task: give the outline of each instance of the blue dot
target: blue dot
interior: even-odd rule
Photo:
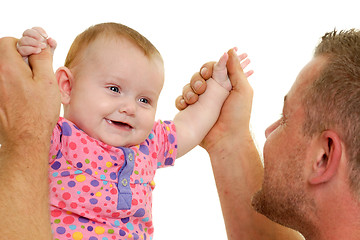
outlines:
[[[130,231],[134,230],[134,228],[133,224],[129,222],[129,223],[126,224],[126,226]]]
[[[90,175],[92,175],[92,170],[88,168],[89,169],[87,169],[84,171]]]
[[[68,227],[72,230],[74,230],[78,227],[75,225],[71,225]]]
[[[110,155],[111,159],[113,160],[117,160],[117,157],[112,155]]]
[[[114,223],[115,226],[120,226],[120,222],[117,220],[115,220]]]
[[[58,172],[54,172],[52,175],[53,177],[57,177],[58,176]]]
[[[99,160],[103,160],[103,158],[100,154],[98,157]]]
[[[101,175],[100,178],[101,180],[105,180],[106,178],[106,176],[105,175]]]
[[[90,203],[94,205],[98,203],[98,200],[94,198],[91,198],[89,201]]]
[[[93,227],[92,226],[88,226],[87,229],[87,230],[91,232],[92,230],[93,232]]]
[[[77,174],[81,174],[83,172],[81,170],[77,170],[73,173]]]
[[[152,133],[151,132],[148,138],[150,139],[150,140],[154,138],[154,134]]]
[[[79,162],[75,165],[79,168],[82,168],[83,164],[80,162]]]
[[[111,199],[108,195],[106,198],[107,201],[110,201]]]

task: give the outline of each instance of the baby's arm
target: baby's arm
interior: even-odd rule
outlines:
[[[176,128],[178,143],[178,150],[177,157],[180,157],[185,154],[201,142],[217,120],[222,106],[229,94],[232,87],[227,75],[227,70],[226,65],[228,57],[226,52],[214,66],[212,77],[207,82],[207,88],[204,94],[200,95],[198,101],[194,104],[189,106],[175,116],[174,121]]]
[[[27,62],[29,56],[33,54],[37,54],[39,53],[49,45],[53,53],[57,45],[56,41],[53,39],[48,37],[46,33],[42,28],[38,27],[33,27],[35,28],[28,29],[24,31],[22,38],[20,38],[17,44],[17,49],[18,51],[26,62]]]

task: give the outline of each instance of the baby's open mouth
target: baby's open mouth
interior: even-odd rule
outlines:
[[[127,123],[123,122],[115,121],[107,119],[105,120],[110,124],[114,125],[118,127],[130,129],[134,128],[133,127]]]

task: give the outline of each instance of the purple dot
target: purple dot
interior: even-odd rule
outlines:
[[[145,214],[145,210],[142,208],[141,208],[137,210],[133,216],[136,217],[143,217]]]
[[[168,165],[166,166],[171,165],[173,164],[173,158],[167,158],[165,161],[165,165]]]
[[[62,128],[62,134],[65,136],[71,136],[72,134],[72,130],[70,126],[67,122],[64,122],[61,128]]]
[[[108,195],[106,198],[107,201],[110,201],[111,199]]]
[[[83,164],[80,162],[79,162],[75,165],[79,168],[82,168]]]
[[[93,232],[93,227],[92,226],[88,226],[87,229],[87,230],[91,232],[92,230]]]
[[[168,126],[169,125],[172,123],[170,121],[164,121],[164,124],[165,122]]]
[[[78,220],[79,222],[84,223],[88,223],[89,221],[89,219],[84,217],[79,217]]]
[[[96,180],[92,180],[90,183],[92,186],[97,187],[99,184],[100,183]]]
[[[98,238],[94,237],[90,237],[89,240],[98,240]]]
[[[90,203],[94,205],[98,203],[98,200],[94,198],[91,198],[89,201]]]
[[[110,175],[110,177],[112,180],[116,180],[117,174],[115,172],[111,172]]]
[[[149,150],[147,146],[145,145],[140,145],[139,150],[146,155],[149,155]]]
[[[113,160],[117,160],[117,157],[112,155],[110,155],[111,159]]]
[[[69,181],[68,184],[69,187],[74,187],[76,184],[76,182],[74,181]]]
[[[61,163],[57,161],[55,161],[51,166],[52,169],[57,170],[61,167]]]
[[[175,138],[173,134],[169,134],[168,136],[168,140],[172,145],[175,141]]]
[[[88,168],[89,169],[87,169],[84,171],[90,175],[92,175],[92,170]]]
[[[121,236],[125,236],[126,234],[126,232],[125,231],[120,229],[119,232],[120,237]]]
[[[62,156],[62,152],[60,150],[57,152],[56,159],[60,159]]]
[[[121,218],[121,222],[125,224],[125,223],[129,222],[129,217],[125,217],[127,218]]]
[[[58,227],[56,230],[57,233],[60,234],[64,234],[66,231],[67,230],[63,227]]]
[[[99,160],[103,160],[103,156],[99,155],[98,158]]]
[[[65,171],[60,174],[62,175],[60,176],[65,177],[70,175],[70,172],[69,171]]]

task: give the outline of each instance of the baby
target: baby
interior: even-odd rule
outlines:
[[[176,115],[173,121],[154,121],[158,99],[164,83],[164,69],[162,57],[155,47],[144,37],[136,31],[126,26],[116,23],[103,23],[91,27],[76,37],[68,53],[64,67],[60,67],[55,73],[61,93],[61,97],[64,108],[64,118],[60,117],[52,136],[49,162],[50,166],[50,185],[51,219],[54,239],[87,239],[91,240],[102,239],[153,239],[152,208],[152,191],[155,185],[153,180],[156,169],[173,165],[176,158],[180,157],[199,144],[217,120],[221,108],[231,89],[231,84],[227,76],[226,62],[228,57],[226,52],[214,67],[213,79],[208,80],[208,88],[196,104],[190,106]],[[40,52],[47,44],[54,49],[56,45],[55,41],[47,38],[45,31],[40,28],[34,28],[24,32],[23,36],[18,43],[18,50],[24,58]]]

